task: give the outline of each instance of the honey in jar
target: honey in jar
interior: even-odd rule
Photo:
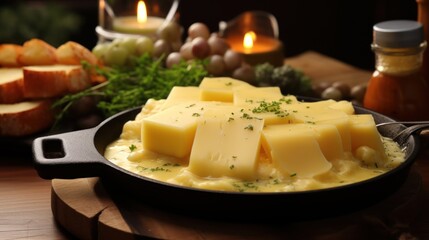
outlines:
[[[422,62],[423,56],[426,46],[426,41],[424,40],[423,27],[419,22],[408,20],[394,20],[379,23],[374,25],[373,32],[374,36],[372,48],[375,54],[375,70],[368,84],[364,99],[363,106],[368,109],[378,112],[391,117],[397,120],[429,120],[429,88],[428,84],[424,79],[422,71]]]

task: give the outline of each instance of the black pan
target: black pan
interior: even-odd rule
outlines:
[[[68,179],[99,176],[104,186],[115,194],[119,194],[135,198],[158,208],[211,218],[234,219],[267,219],[275,217],[280,217],[285,220],[307,220],[347,213],[367,207],[382,200],[394,192],[403,184],[407,177],[411,166],[415,160],[419,149],[419,144],[417,136],[411,136],[401,147],[406,148],[406,160],[398,167],[386,173],[371,179],[348,185],[326,189],[297,192],[273,193],[245,193],[204,190],[174,185],[154,180],[135,174],[115,165],[102,156],[107,145],[118,138],[126,121],[134,119],[142,108],[137,108],[122,112],[106,120],[95,128],[61,134],[42,137],[35,139],[33,143],[33,150],[35,167],[41,178],[48,179],[60,178]],[[391,122],[395,120],[382,115],[359,107],[355,107],[357,113],[372,114],[377,122]],[[381,134],[390,138],[405,127],[394,125]]]

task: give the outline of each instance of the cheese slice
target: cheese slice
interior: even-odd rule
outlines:
[[[248,111],[252,112],[256,117],[264,119],[265,125],[280,124],[288,124],[293,122],[293,113],[287,110],[286,105],[297,103],[298,101],[295,96],[283,96],[280,91],[279,87],[267,87],[263,88],[242,88],[234,89],[234,105],[239,106]]]
[[[301,178],[310,178],[328,171],[331,169],[332,165],[325,157],[320,147],[314,130],[304,127],[300,127],[296,128],[292,127],[287,128],[282,131],[277,128],[271,128],[267,127],[262,133],[265,152],[269,152],[274,166],[282,173],[287,176],[297,176]]]
[[[242,81],[227,77],[220,77],[208,78],[208,77],[203,79],[199,86],[201,90],[200,96],[200,100],[205,101],[214,101],[229,102],[233,102],[233,98],[234,94],[233,93],[234,89],[241,88],[254,88],[253,86],[243,81]]]
[[[288,109],[292,111],[296,111],[298,112],[305,111],[309,111],[311,112],[317,110],[319,111],[324,109],[328,109],[329,107],[330,106],[336,103],[336,101],[331,99],[326,100],[314,102],[299,102],[299,101],[294,104],[291,104],[287,106]]]
[[[253,117],[247,113],[243,113],[240,108],[230,106],[208,109],[199,121],[189,161],[189,170],[197,175],[205,177],[221,177],[226,176],[246,180],[257,179],[256,171],[257,161],[259,159],[261,131],[264,125],[264,121]]]
[[[239,88],[233,89],[233,101],[234,105],[239,106],[246,106],[250,104],[259,102],[264,101],[268,102],[269,101],[277,101],[282,98],[283,98],[283,96],[279,87],[260,87],[258,88]]]

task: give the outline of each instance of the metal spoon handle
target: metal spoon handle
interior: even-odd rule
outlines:
[[[401,142],[406,141],[411,135],[415,133],[419,133],[423,130],[425,129],[429,129],[429,123],[424,123],[426,124],[419,124],[408,127],[402,131],[393,138],[394,141]]]
[[[429,124],[429,121],[398,121],[396,122],[388,122],[380,123],[375,126],[379,127],[389,125],[398,124],[407,125],[405,126],[416,125],[420,125]]]

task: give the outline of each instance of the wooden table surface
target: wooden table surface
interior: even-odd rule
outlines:
[[[32,156],[28,144],[22,146],[8,147],[0,146],[0,240],[13,239],[73,239],[73,237],[69,234],[56,223],[51,211],[50,195],[51,187],[51,181],[40,179],[32,164]],[[335,60],[313,52],[307,52],[294,58],[286,59],[286,63],[302,70],[316,81],[346,81],[352,85],[365,82],[370,76],[369,72],[360,70],[344,64]],[[421,209],[417,218],[412,221],[410,228],[410,233],[420,239],[429,239],[429,194],[429,136],[422,136],[422,147],[418,158],[415,164],[415,168],[420,174],[423,180],[423,196],[425,204],[421,204]]]

